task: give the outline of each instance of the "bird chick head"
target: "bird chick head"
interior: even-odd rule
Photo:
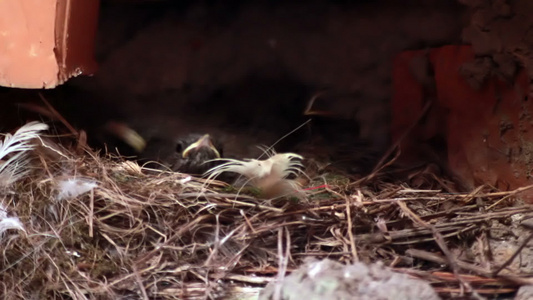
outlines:
[[[195,141],[191,143],[181,152],[182,158],[186,159],[195,155],[205,154],[208,156],[214,156],[214,158],[221,158],[220,153],[214,145],[212,140],[209,134],[205,134]],[[178,144],[176,151],[180,152],[183,147],[183,144]]]
[[[215,143],[209,134],[202,135],[192,134],[177,141],[176,146],[176,153],[177,159],[175,163],[171,168],[177,171],[199,175],[200,175],[214,165],[210,161],[214,159],[219,159],[221,156],[221,147],[215,146]]]

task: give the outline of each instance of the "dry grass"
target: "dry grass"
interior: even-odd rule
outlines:
[[[517,192],[496,192],[483,186],[471,193],[457,193],[452,184],[423,167],[401,175],[376,173],[359,182],[341,174],[318,172],[308,186],[309,200],[281,199],[268,201],[256,199],[252,190],[237,194],[235,189],[218,182],[209,183],[183,174],[142,169],[136,164],[119,159],[103,158],[94,154],[74,155],[57,146],[55,151],[37,151],[32,173],[2,192],[2,203],[10,214],[16,214],[25,226],[25,231],[8,230],[0,239],[0,295],[2,299],[191,299],[228,298],[243,299],[245,295],[256,295],[260,288],[278,275],[290,272],[307,256],[327,257],[346,262],[380,260],[402,272],[429,280],[444,297],[464,292],[471,295],[513,292],[518,286],[531,281],[521,271],[494,260],[486,248],[481,253],[483,264],[459,254],[471,250],[474,241],[488,246],[492,230],[502,224],[514,227],[521,220],[533,216],[533,208],[516,203]],[[76,197],[58,200],[59,182],[71,178],[90,179],[98,184],[93,190]]]

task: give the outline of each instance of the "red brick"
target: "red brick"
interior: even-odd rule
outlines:
[[[430,50],[429,57],[435,73],[436,91],[436,101],[428,116],[429,121],[421,122],[402,144],[403,161],[412,161],[420,158],[426,143],[439,136],[445,139],[448,164],[455,174],[461,178],[466,185],[472,188],[481,184],[487,184],[505,190],[533,184],[532,174],[533,168],[533,113],[531,101],[527,99],[528,78],[524,72],[519,73],[513,85],[492,77],[478,90],[470,86],[459,71],[463,63],[471,61],[474,57],[469,46],[446,46]],[[425,51],[409,51],[400,54],[395,61],[393,73],[394,93],[392,104],[392,136],[397,140],[421,112],[422,103],[433,96],[424,93],[422,85],[416,81],[410,73],[409,60],[418,55],[424,55]],[[525,193],[526,198],[533,199],[533,191]]]

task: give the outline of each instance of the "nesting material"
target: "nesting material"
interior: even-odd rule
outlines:
[[[89,151],[81,156],[57,143],[47,142],[45,148],[28,146],[42,143],[43,138],[4,141],[25,150],[24,168],[12,168],[17,174],[9,187],[0,189],[0,222],[5,230],[0,238],[0,299],[254,299],[269,282],[285,278],[300,267],[306,257],[327,258],[350,266],[352,261],[363,261],[356,270],[367,270],[369,275],[376,268],[390,275],[390,269],[373,265],[377,261],[395,271],[426,281],[443,298],[464,295],[486,295],[491,297],[516,292],[519,286],[527,284],[531,268],[526,262],[531,232],[524,224],[533,216],[533,207],[520,203],[520,193],[532,187],[502,193],[482,186],[471,192],[461,192],[444,176],[438,174],[434,168],[396,169],[370,175],[358,181],[333,169],[318,172],[305,187],[307,199],[298,201],[259,201],[255,194],[230,189],[219,181],[200,179],[186,174],[145,169],[120,157],[102,157]],[[298,157],[292,154],[274,154],[267,160],[254,162],[268,165],[264,174],[284,178],[299,166]],[[496,242],[505,243],[513,250],[491,257],[485,250]],[[246,171],[251,160],[224,167]],[[274,157],[283,159],[285,167],[279,168]],[[312,268],[306,273],[315,276],[321,269]],[[4,161],[19,152],[11,151]],[[250,175],[253,180],[263,177]]]

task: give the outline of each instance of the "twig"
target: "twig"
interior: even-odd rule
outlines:
[[[434,236],[435,236],[435,240],[441,250],[444,254],[452,270],[454,275],[459,281],[463,287],[467,288],[467,291],[471,293],[475,298],[480,299],[485,299],[477,294],[477,293],[470,284],[470,283],[464,280],[460,275],[459,271],[459,267],[456,260],[451,252],[447,246],[441,234],[435,230],[434,226],[430,226]]]
[[[462,279],[459,275],[459,271],[457,263],[454,257],[449,250],[444,239],[440,233],[435,228],[435,227],[424,221],[420,217],[410,210],[404,202],[397,202],[401,209],[411,218],[418,224],[430,229],[435,239],[435,241],[445,256],[448,264],[451,268],[457,279],[461,282],[462,286],[467,288],[468,292],[473,293],[475,298],[482,299],[475,291],[470,284]]]
[[[135,275],[135,280],[138,286],[144,300],[149,300],[149,298],[143,283],[140,275],[136,268],[135,264],[134,263],[130,266],[132,266],[132,270],[134,275]]]
[[[429,261],[442,265],[446,265],[449,263],[446,258],[445,258],[440,255],[426,251],[417,249],[408,249],[405,254],[413,257]],[[475,265],[471,264],[458,260],[456,260],[457,266],[465,270],[470,271],[483,276],[489,277],[493,274],[491,272],[484,269]]]
[[[88,217],[89,233],[89,237],[94,237],[93,227],[94,225],[94,220],[93,222],[94,214],[94,189],[91,189],[90,192],[89,214]]]
[[[367,181],[372,179],[376,176],[379,171],[383,169],[385,162],[391,155],[393,153],[398,149],[403,141],[419,123],[424,117],[427,114],[433,103],[432,99],[431,101],[426,102],[420,113],[417,117],[405,130],[400,136],[391,146],[385,153],[380,160],[376,165],[370,175],[366,176],[363,181]],[[396,158],[399,156],[400,150],[395,157]]]
[[[347,222],[348,224],[347,229],[350,242],[350,246],[353,260],[352,264],[359,261],[359,259],[356,246],[354,234],[354,228],[352,223],[351,208],[351,203],[348,197],[344,196],[347,206],[346,205]],[[361,196],[360,194],[359,197]]]
[[[63,124],[74,136],[78,137],[78,131],[51,105],[42,94],[43,93],[39,93],[39,95],[40,99],[44,102],[46,106],[53,116]]]

